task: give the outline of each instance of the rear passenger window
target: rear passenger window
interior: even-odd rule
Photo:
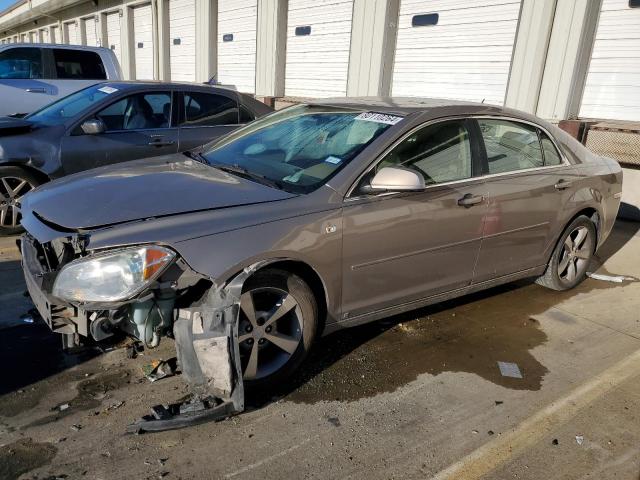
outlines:
[[[43,74],[41,50],[37,48],[12,48],[0,53],[0,79],[39,79],[43,78]]]
[[[543,150],[544,154],[544,163],[546,166],[553,165],[558,165],[562,164],[562,159],[556,148],[554,144],[546,134],[540,131],[540,137]]]
[[[238,106],[236,102],[230,98],[220,95],[197,92],[185,92],[184,96],[185,118],[183,126],[214,126],[221,125],[238,124]]]
[[[101,79],[103,80],[107,78],[105,68],[101,58],[97,53],[88,51],[81,51],[66,49],[54,49],[53,52],[55,66],[58,79]]]
[[[506,120],[479,119],[478,121],[484,141],[487,154],[489,174],[502,173],[540,167],[544,165],[542,152],[536,128],[528,125]]]
[[[377,166],[376,172],[385,167],[405,167],[418,172],[424,177],[426,185],[466,179],[472,176],[472,166],[470,142],[468,132],[463,121],[456,121],[443,122],[428,126],[410,135],[385,156]]]

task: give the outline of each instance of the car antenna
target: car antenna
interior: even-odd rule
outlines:
[[[483,105],[485,101],[485,98],[483,98],[481,102]]]
[[[217,85],[218,83],[216,79],[216,77],[214,74],[208,81],[204,82],[204,84],[213,85]]]

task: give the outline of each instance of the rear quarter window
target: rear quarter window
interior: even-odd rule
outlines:
[[[94,80],[104,80],[107,78],[105,68],[101,58],[97,53],[88,51],[81,51],[66,49],[54,49],[53,54],[56,73],[58,79],[76,79],[81,80],[85,79]]]

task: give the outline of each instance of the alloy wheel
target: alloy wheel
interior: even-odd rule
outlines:
[[[589,230],[584,226],[577,226],[565,239],[563,248],[558,265],[558,275],[560,279],[566,282],[572,282],[585,271],[591,258],[592,248],[592,242],[589,234]]]
[[[239,330],[239,342],[244,380],[257,380],[270,375],[281,369],[290,359],[298,348],[302,340],[303,320],[301,308],[293,295],[281,289],[270,287],[260,287],[241,294]]]
[[[21,216],[19,206],[21,197],[35,187],[29,181],[19,177],[7,176],[5,177],[0,177],[0,227],[15,228],[19,226]]]

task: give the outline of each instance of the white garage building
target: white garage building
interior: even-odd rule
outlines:
[[[554,121],[586,120],[573,131],[592,148],[640,166],[640,102],[640,0],[21,0],[0,14],[0,43],[35,42],[98,45],[113,49],[127,78],[193,81],[215,80],[260,97],[399,96],[426,96],[468,100],[515,107]],[[630,143],[635,147],[620,153]]]

